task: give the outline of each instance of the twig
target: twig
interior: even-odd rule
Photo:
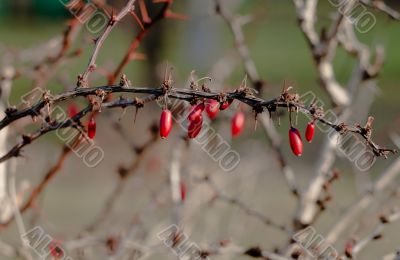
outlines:
[[[255,63],[251,57],[250,52],[248,48],[245,43],[245,38],[242,30],[242,26],[244,22],[244,17],[236,17],[224,8],[220,0],[215,0],[215,7],[216,13],[220,15],[225,21],[228,24],[234,38],[236,48],[243,62],[244,67],[247,75],[251,81],[257,91],[261,91],[265,84],[263,80],[260,77],[256,67]]]
[[[23,254],[28,260],[32,260],[33,259],[31,254],[30,251],[31,250],[25,240],[24,242],[23,235],[27,233],[26,232],[25,226],[19,207],[18,198],[17,200],[16,179],[16,172],[17,162],[16,160],[12,160],[9,164],[10,169],[9,170],[9,188],[10,198],[13,209],[13,216],[15,217],[19,234],[19,238],[21,239],[22,247],[24,248],[23,253]]]
[[[289,260],[289,258],[284,257],[272,252],[263,249],[257,246],[246,248],[236,245],[230,241],[224,241],[216,245],[209,247],[211,248],[204,249],[200,252],[200,256],[204,257],[213,256],[231,256],[231,257],[235,256],[239,256],[241,255],[252,258],[261,258],[267,260]]]
[[[338,31],[344,18],[339,13],[336,19],[332,24],[331,29],[328,36],[324,35],[319,36],[315,28],[316,12],[318,1],[316,0],[294,0],[297,11],[298,19],[300,27],[308,43],[319,73],[319,75],[322,86],[327,93],[332,103],[336,106],[348,105],[351,102],[348,94],[335,78],[333,66],[332,62],[336,48],[337,42],[335,35]]]
[[[134,6],[135,0],[129,0],[123,9],[116,15],[112,15],[107,25],[102,33],[95,41],[95,47],[88,64],[86,69],[83,74],[78,76],[78,87],[82,86],[84,87],[88,87],[88,78],[91,72],[93,72],[96,68],[96,60],[104,42],[112,30],[117,24],[119,22],[129,13],[134,10]]]
[[[391,213],[391,214],[387,216],[383,215],[380,216],[380,222],[376,228],[368,235],[364,238],[365,239],[360,240],[346,250],[346,256],[353,258],[361,251],[370,243],[379,239],[383,236],[382,233],[384,229],[384,227],[400,219],[400,211],[395,211]]]
[[[383,191],[397,178],[400,173],[400,159],[397,159],[388,169],[383,172],[378,180],[374,184],[370,191],[366,192],[359,200],[349,207],[347,211],[346,211],[329,231],[326,236],[327,243],[331,244],[335,243],[342,233],[353,223],[353,219],[365,210],[373,201],[376,195]]]
[[[211,177],[206,177],[205,179],[204,177],[204,182],[209,185],[212,189],[214,193],[214,199],[218,199],[225,202],[233,205],[239,208],[245,212],[246,214],[259,220],[266,225],[287,233],[290,234],[290,230],[284,225],[278,224],[276,223],[271,219],[265,216],[261,213],[253,209],[248,206],[243,202],[236,198],[232,198],[222,193],[215,183],[209,178]]]
[[[389,6],[382,0],[360,0],[361,3],[369,7],[375,8],[376,9],[382,12],[387,14],[388,16],[394,20],[396,20],[400,21],[400,13]]]
[[[155,144],[158,139],[156,135],[153,130],[153,135],[151,139],[141,146],[135,149],[136,156],[128,167],[119,167],[118,171],[119,177],[111,193],[107,197],[103,206],[95,219],[91,224],[86,227],[85,232],[92,232],[99,226],[104,223],[104,222],[112,212],[115,202],[120,196],[123,191],[125,186],[126,186],[127,180],[136,170],[139,166],[142,160],[145,153],[149,148]]]
[[[110,85],[114,84],[116,80],[122,72],[123,70],[129,63],[133,58],[136,51],[140,44],[143,40],[145,36],[149,33],[150,29],[163,19],[166,18],[170,7],[173,1],[165,1],[161,9],[156,16],[152,17],[148,22],[144,21],[143,29],[138,33],[130,45],[125,55],[113,73],[109,76],[108,83]]]

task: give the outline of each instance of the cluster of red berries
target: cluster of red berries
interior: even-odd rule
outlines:
[[[303,151],[303,145],[300,133],[299,133],[298,129],[295,128],[291,126],[289,130],[289,139],[292,152],[297,156],[301,156],[301,155]],[[315,129],[315,125],[314,121],[310,121],[307,125],[305,133],[305,138],[310,144],[314,136]]]
[[[232,102],[232,100],[225,102],[221,104],[217,101],[212,99],[205,100],[205,102],[192,106],[189,114],[187,118],[189,122],[188,127],[188,138],[193,138],[197,137],[201,130],[203,123],[203,118],[202,114],[204,110],[208,117],[213,121],[217,116],[220,110],[224,110],[228,108]],[[161,114],[160,119],[160,135],[162,139],[167,138],[172,128],[172,113],[165,107]],[[243,129],[245,121],[245,117],[243,112],[237,111],[233,117],[231,123],[231,132],[233,137],[239,136]]]
[[[219,111],[227,109],[231,104],[233,100],[227,101],[221,104],[217,101],[212,99],[208,99],[203,103],[193,105],[188,116],[188,136],[190,139],[197,137],[201,130],[203,122],[202,112],[205,111],[208,117],[213,120],[218,116]],[[299,131],[295,127],[291,126],[289,130],[289,139],[292,152],[297,156],[301,156],[303,151],[303,142]],[[160,135],[162,139],[167,138],[172,128],[172,115],[171,111],[164,107],[160,117]],[[245,121],[245,116],[242,111],[238,110],[231,119],[231,131],[232,137],[236,137],[240,135],[243,129]],[[96,134],[96,125],[95,116],[92,112],[87,127],[87,132],[90,139],[94,138]],[[306,140],[310,143],[314,137],[315,129],[315,124],[314,120],[307,124],[305,135]],[[72,104],[68,108],[68,114],[71,119],[73,117],[79,112],[76,106]]]

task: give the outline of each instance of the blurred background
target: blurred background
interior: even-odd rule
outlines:
[[[244,133],[238,138],[231,141],[229,120],[237,107],[233,106],[211,124],[240,154],[240,165],[232,172],[226,173],[195,143],[187,144],[181,141],[184,132],[176,126],[169,139],[155,142],[140,158],[137,168],[127,181],[107,220],[94,233],[103,238],[120,236],[126,232],[125,228],[145,210],[141,227],[135,236],[146,245],[157,242],[156,234],[171,223],[171,207],[168,188],[153,208],[154,193],[165,188],[173,150],[183,146],[182,174],[187,183],[187,197],[182,212],[185,229],[191,240],[201,245],[228,238],[245,247],[259,245],[272,250],[288,241],[286,234],[261,223],[233,205],[212,200],[213,192],[207,185],[194,181],[193,176],[212,175],[223,192],[242,201],[280,223],[290,226],[296,206],[296,200],[288,189],[272,150],[261,127],[256,127],[250,110],[246,107],[247,118]],[[105,151],[105,158],[96,168],[88,168],[77,155],[70,155],[62,168],[43,193],[33,209],[23,215],[27,226],[41,225],[52,236],[61,241],[68,241],[80,236],[83,229],[91,224],[118,183],[118,169],[130,165],[139,156],[133,152],[132,146],[141,146],[153,137],[148,127],[154,122],[158,122],[160,108],[153,103],[140,110],[134,123],[134,109],[129,107],[124,115],[119,109],[98,116],[98,128],[95,143]],[[236,52],[233,38],[226,23],[214,12],[213,1],[188,0],[174,2],[173,11],[187,16],[186,20],[164,19],[151,30],[138,50],[147,58],[133,61],[123,70],[134,86],[160,86],[167,62],[173,66],[173,79],[176,87],[187,87],[192,69],[200,77],[219,74],[215,67],[218,61],[230,61],[227,76],[220,82],[224,90],[238,88],[245,75],[242,64]],[[252,15],[251,21],[243,26],[245,40],[262,79],[267,83],[261,95],[266,99],[278,96],[285,81],[289,82],[299,94],[312,90],[330,107],[329,101],[319,84],[317,71],[308,46],[298,26],[295,9],[292,1],[255,0],[251,1],[222,1],[233,14]],[[58,0],[0,0],[0,61],[3,65],[11,59],[15,67],[26,68],[36,63],[24,57],[24,50],[32,50],[63,34],[71,14]],[[381,13],[373,12],[377,19],[377,25],[367,33],[358,35],[360,40],[372,47],[382,43],[386,52],[384,68],[378,79],[379,88],[373,93],[374,99],[369,111],[356,111],[364,124],[367,114],[375,117],[373,137],[376,142],[387,147],[395,147],[390,138],[390,133],[400,134],[399,100],[400,36],[400,25]],[[352,163],[338,153],[334,168],[340,172],[342,177],[333,187],[333,199],[315,226],[322,235],[353,201],[365,192],[365,187],[398,157],[394,155],[387,160],[379,158],[370,172],[355,172]],[[50,167],[58,160],[63,144],[54,134],[50,134],[24,149],[24,157],[18,160],[18,180],[29,189],[41,180]],[[130,18],[122,20],[105,42],[97,63],[100,72],[94,74],[90,84],[94,86],[108,83],[101,71],[112,71],[126,52],[130,43],[141,28]],[[75,41],[71,50],[81,49],[82,53],[60,65],[45,87],[55,94],[74,87],[78,74],[84,72],[93,49],[94,35],[85,28]],[[305,145],[305,153],[299,158],[292,155],[287,139],[288,117],[283,114],[280,126],[276,125],[283,140],[282,150],[295,174],[299,187],[304,189],[311,175],[324,136],[317,132],[315,142]],[[398,246],[400,225],[396,222],[374,246],[362,252],[359,259],[376,259]],[[351,75],[356,60],[340,48],[334,60],[336,78],[345,85]],[[9,101],[9,105],[17,105],[22,95],[30,90],[37,80],[27,77],[18,77],[14,82]],[[330,23],[334,8],[326,1],[320,1],[318,8],[319,28]],[[16,227],[14,223],[0,232],[0,239],[12,244],[20,241]],[[95,242],[82,259],[103,259],[106,254]],[[19,134],[36,129],[22,124],[16,126],[9,139],[10,144],[16,143]],[[367,232],[371,220],[360,219],[353,231]],[[174,259],[173,255],[164,252],[144,259]],[[106,1],[118,11],[126,1]],[[298,127],[304,129],[308,119],[299,114]],[[114,131],[116,121],[122,126],[123,136]],[[396,9],[400,9],[399,1],[384,1]],[[159,7],[148,2],[150,14]],[[76,102],[83,109],[86,99]],[[378,204],[369,212],[374,216]],[[212,81],[208,87],[217,89]],[[339,241],[338,245],[342,246],[346,241]]]

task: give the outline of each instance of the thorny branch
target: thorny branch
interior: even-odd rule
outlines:
[[[142,107],[146,103],[166,95],[170,98],[183,100],[194,103],[201,99],[214,99],[222,103],[227,100],[237,100],[250,106],[257,114],[267,110],[270,114],[276,112],[277,108],[287,108],[292,112],[301,112],[305,114],[310,115],[319,122],[330,127],[341,134],[345,134],[351,132],[361,136],[377,157],[382,156],[386,157],[391,153],[396,153],[397,151],[393,149],[382,148],[372,140],[372,127],[368,124],[364,126],[359,125],[351,126],[345,124],[344,122],[336,124],[324,118],[323,112],[322,108],[313,106],[307,107],[300,101],[298,95],[289,92],[285,89],[280,96],[269,100],[264,100],[249,93],[247,89],[238,89],[234,91],[223,93],[215,93],[189,89],[177,89],[167,84],[160,88],[154,88],[136,87],[121,85],[116,85],[112,86],[103,86],[91,88],[81,88],[51,97],[47,94],[39,101],[35,104],[27,108],[20,110],[10,108],[6,110],[6,115],[0,122],[0,130],[11,123],[21,118],[28,116],[35,117],[41,114],[43,108],[47,107],[72,98],[95,95],[101,98],[110,93],[124,93],[151,94],[143,99],[136,98],[132,99],[121,97],[119,99],[105,103],[101,103],[101,109],[112,108],[118,107],[123,108],[130,106]],[[93,110],[93,105],[91,104],[77,114],[73,118],[60,122],[50,119],[49,124],[45,124],[40,130],[33,134],[29,135],[24,135],[21,142],[17,144],[6,154],[0,157],[0,163],[10,158],[19,156],[21,149],[35,140],[47,133],[63,128],[81,125],[80,119]]]

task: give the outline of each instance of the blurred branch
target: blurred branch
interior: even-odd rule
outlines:
[[[376,228],[369,234],[363,239],[360,240],[353,245],[352,241],[349,241],[348,247],[346,247],[345,252],[346,256],[352,259],[369,244],[374,241],[381,239],[383,235],[382,233],[384,229],[384,227],[400,219],[400,211],[398,210],[393,212],[392,212],[388,215],[387,216],[383,215],[380,216],[380,222]]]
[[[400,159],[396,159],[396,161],[391,164],[389,168],[384,171],[379,178],[373,185],[370,190],[365,193],[361,198],[347,209],[347,210],[339,219],[329,231],[326,236],[326,241],[331,244],[335,243],[342,233],[346,231],[348,227],[352,224],[355,218],[369,207],[373,201],[376,195],[386,190],[388,186],[392,184],[395,179],[399,176],[400,172]]]
[[[326,33],[319,36],[315,27],[315,23],[317,16],[316,12],[318,1],[316,0],[294,0],[297,11],[299,25],[308,43],[319,73],[320,80],[324,89],[328,95],[332,103],[336,106],[348,105],[351,102],[348,94],[345,90],[338,82],[335,77],[332,61],[334,56],[337,44],[336,35],[344,19],[342,14],[338,13],[333,22],[328,35]]]
[[[263,249],[258,246],[246,248],[236,245],[230,241],[223,241],[216,245],[212,246],[208,249],[204,249],[200,252],[200,256],[204,258],[211,256],[230,256],[230,257],[242,255],[251,258],[261,258],[267,260],[289,260],[289,258],[284,257],[272,252]]]
[[[225,21],[228,24],[234,38],[236,48],[243,62],[244,67],[247,75],[251,81],[255,89],[259,92],[261,91],[265,84],[263,80],[259,76],[255,63],[251,57],[250,52],[248,48],[245,43],[245,38],[242,29],[243,25],[246,21],[245,17],[235,16],[225,9],[222,4],[220,0],[215,0],[215,9],[216,13],[220,15]]]
[[[37,199],[47,186],[50,182],[62,168],[66,159],[73,149],[75,149],[82,141],[79,135],[71,145],[64,145],[61,153],[58,158],[57,162],[53,165],[45,175],[41,181],[33,190],[28,198],[19,209],[20,212],[23,213],[27,210],[33,206]],[[4,222],[0,223],[0,227],[3,228],[9,225],[14,219],[16,215],[12,215],[9,219]]]
[[[144,156],[146,151],[150,149],[159,139],[158,138],[157,131],[152,130],[152,138],[142,145],[134,148],[136,156],[128,167],[119,167],[117,173],[118,171],[118,177],[117,182],[114,186],[113,190],[109,194],[105,200],[105,202],[102,207],[94,221],[86,227],[85,232],[92,232],[102,225],[112,212],[115,203],[122,193],[129,177],[137,170]]]
[[[120,76],[124,69],[135,56],[137,49],[144,38],[149,32],[151,28],[155,26],[157,23],[165,18],[167,18],[170,11],[169,9],[173,1],[165,1],[165,2],[156,16],[148,20],[142,21],[144,22],[142,30],[139,32],[131,43],[125,55],[115,70],[108,78],[108,84],[111,85],[115,83],[116,79]]]
[[[236,198],[232,198],[224,194],[210,178],[211,177],[206,177],[202,180],[209,185],[212,190],[213,190],[214,194],[213,200],[217,199],[229,204],[233,205],[239,208],[245,212],[246,214],[259,220],[264,224],[271,227],[284,232],[288,234],[290,234],[290,230],[284,225],[278,224],[276,223],[271,219],[263,215],[262,213],[255,210],[251,208],[243,202]]]
[[[353,25],[348,21],[340,17],[342,14],[337,13],[336,17],[332,23],[330,32],[332,32],[329,37],[322,35],[318,43],[325,51],[322,53],[330,53],[328,60],[325,56],[320,59],[325,59],[326,66],[329,67],[330,75],[334,76],[332,61],[337,47],[337,43],[341,44],[349,54],[356,56],[357,62],[351,78],[348,83],[348,88],[347,92],[349,100],[353,101],[358,89],[361,84],[377,76],[382,67],[383,61],[383,50],[378,46],[377,53],[374,64],[370,65],[369,60],[370,56],[370,51],[365,45],[360,43],[355,35]],[[311,224],[315,219],[318,207],[317,202],[320,195],[325,177],[328,173],[334,162],[335,158],[335,149],[338,145],[330,140],[340,137],[338,133],[337,135],[325,138],[323,147],[318,160],[314,176],[310,181],[307,188],[305,190],[296,213],[295,226],[301,229],[303,227]],[[343,104],[339,108],[339,120],[348,120],[354,109],[353,105],[347,104]],[[314,43],[311,47],[315,60],[315,51],[317,47]],[[326,72],[319,70],[320,75]],[[348,4],[345,4],[344,8],[349,8]],[[319,59],[320,58],[316,59],[318,65]],[[327,41],[330,44],[326,45]],[[335,98],[331,97],[332,101]],[[368,109],[367,107],[362,109]]]
[[[380,11],[388,15],[388,16],[394,20],[396,20],[400,21],[400,12],[397,11],[392,8],[385,3],[384,0],[360,0],[361,3],[369,7],[371,7]]]

